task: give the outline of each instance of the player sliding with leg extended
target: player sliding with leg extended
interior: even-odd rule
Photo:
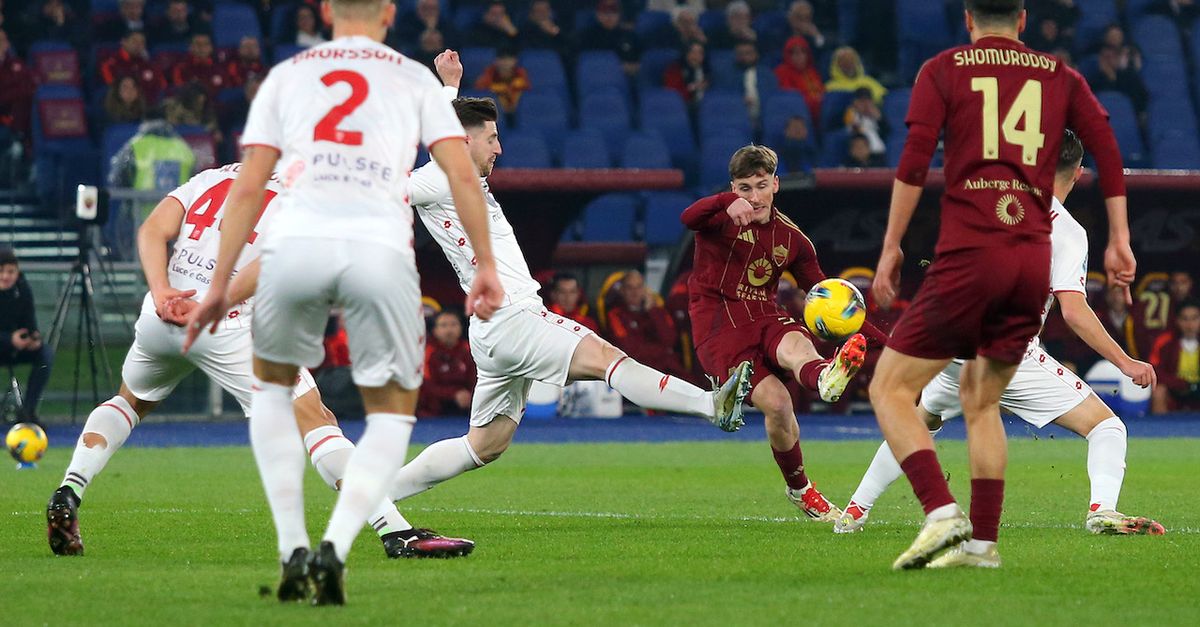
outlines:
[[[237,163],[201,172],[161,201],[138,231],[139,256],[150,288],[136,325],[134,342],[125,360],[119,394],[94,409],[88,417],[62,483],[51,498],[47,508],[48,540],[54,554],[75,556],[84,552],[76,513],[87,488],[143,418],[165,399],[182,379],[197,367],[235,397],[248,416],[253,385],[250,325],[253,304],[247,300],[254,290],[262,238],[279,205],[275,200],[284,187],[273,177],[268,183],[263,212],[239,258],[232,299],[240,304],[227,316],[217,334],[203,336],[186,356],[179,355],[186,332],[182,328],[186,314],[196,303],[188,297],[203,297],[212,278],[209,268],[217,253],[225,199],[241,165]],[[311,375],[304,368],[292,393],[298,425],[313,464],[323,479],[336,491],[354,445],[342,435],[335,418],[322,404]],[[379,534],[390,557],[459,554],[474,548],[468,541],[438,537],[427,530],[413,529],[386,499],[368,520]],[[168,257],[168,243],[175,240],[174,252]]]
[[[251,107],[243,139],[246,148],[243,166],[229,193],[220,248],[209,293],[190,315],[186,349],[202,330],[223,320],[230,305],[227,290],[240,242],[250,235],[269,175],[279,161],[284,187],[279,214],[264,244],[253,325],[254,371],[261,383],[252,396],[250,426],[252,446],[276,526],[282,574],[278,595],[281,600],[306,600],[311,592],[313,604],[344,604],[344,563],[363,523],[384,497],[388,484],[403,463],[413,424],[416,396],[422,374],[424,331],[407,188],[418,145],[423,142],[446,172],[465,234],[474,244],[478,265],[465,307],[487,320],[503,297],[491,250],[485,205],[465,144],[465,134],[431,71],[380,43],[395,17],[395,6],[387,0],[332,0],[321,5],[324,19],[333,23],[334,40],[304,51],[271,69]],[[348,464],[339,497],[320,547],[310,558],[302,489],[304,456],[289,396],[299,366],[316,366],[323,357],[322,335],[331,303],[343,306],[354,379],[362,393],[368,425]]]
[[[1090,507],[1085,519],[1085,528],[1095,534],[1164,534],[1163,526],[1149,518],[1120,515],[1116,507],[1124,475],[1127,443],[1125,424],[1092,391],[1090,387],[1043,350],[1035,339],[1029,346],[1011,382],[1002,395],[999,404],[1038,428],[1054,423],[1088,439],[1087,469],[1091,483]],[[1085,292],[1087,265],[1087,233],[1062,205],[1082,172],[1083,147],[1073,132],[1065,132],[1054,187],[1051,218],[1052,224],[1051,284],[1052,298],[1057,298],[1065,320],[1082,339],[1140,386],[1156,384],[1152,365],[1133,359],[1111,338],[1087,302]],[[862,529],[878,496],[903,473],[886,442],[881,445],[834,531],[845,534]],[[940,429],[943,420],[962,414],[958,383],[963,361],[957,359],[923,389],[919,405],[931,434]],[[931,567],[965,561],[980,566],[1000,565],[996,552],[971,553],[957,548],[932,561]],[[1047,315],[1052,302],[1047,302],[1043,315]]]
[[[780,378],[793,377],[805,388],[818,391],[824,401],[835,402],[864,361],[868,336],[875,345],[882,345],[886,336],[868,322],[844,343],[832,360],[823,359],[814,348],[810,332],[776,303],[779,276],[789,269],[804,290],[825,279],[811,242],[796,225],[772,204],[778,190],[777,157],[770,148],[754,145],[741,148],[730,158],[731,191],[700,199],[684,211],[680,220],[695,233],[695,266],[689,282],[689,310],[696,339],[696,352],[707,373],[723,374],[733,365],[748,359],[753,366],[751,402],[764,412],[768,439],[776,461],[786,481],[788,498],[811,519],[833,522],[842,512],[820,493],[806,475],[792,399]]]
[[[454,109],[467,132],[468,148],[486,198],[495,255],[505,293],[504,302],[490,320],[472,319],[469,330],[471,351],[479,371],[472,402],[470,428],[465,436],[433,443],[399,471],[390,494],[396,501],[415,495],[451,478],[494,461],[507,449],[523,416],[529,387],[534,380],[562,385],[575,380],[603,380],[632,402],[647,408],[704,417],[729,432],[742,426],[742,405],[750,380],[749,364],[740,365],[720,389],[709,392],[636,362],[577,322],[549,312],[536,294],[540,286],[532,277],[510,223],[488,188],[486,180],[502,150],[496,127],[497,109],[492,99],[462,98],[453,101]],[[469,288],[475,273],[475,250],[465,239],[443,168],[432,162],[413,172],[411,192],[413,206],[457,273],[464,291]],[[455,52],[446,51],[437,60],[437,67],[448,89],[456,87],[462,71]]]
[[[970,552],[991,552],[998,535],[1008,450],[999,411],[1000,398],[1038,330],[1050,287],[1050,203],[1064,128],[1073,127],[1096,159],[1109,218],[1109,243],[1104,257],[1110,285],[1129,287],[1136,267],[1129,242],[1121,158],[1105,113],[1080,75],[1053,56],[1028,49],[1017,39],[1026,22],[1022,0],[966,0],[965,22],[973,44],[950,49],[927,61],[917,77],[907,117],[909,132],[896,175],[882,253],[872,288],[878,305],[888,308],[897,294],[903,255],[899,245],[914,211],[941,131],[945,129],[945,186],[936,256],[914,300],[899,320],[878,363],[869,391],[882,432],[926,513],[926,522],[913,544],[894,561],[893,568],[922,568],[940,551],[974,537]],[[961,369],[960,392],[971,466],[971,513],[969,522],[952,497],[925,424],[913,403],[927,384],[955,358],[968,359]]]

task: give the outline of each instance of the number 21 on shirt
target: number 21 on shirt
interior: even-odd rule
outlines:
[[[970,90],[982,93],[983,158],[988,159],[998,159],[1001,131],[1005,142],[1022,147],[1022,163],[1031,166],[1036,165],[1039,150],[1044,147],[1045,136],[1041,131],[1042,82],[1031,79],[1026,81],[1004,118],[1000,122],[998,81],[996,77],[972,77]],[[1023,128],[1016,128],[1024,117]]]

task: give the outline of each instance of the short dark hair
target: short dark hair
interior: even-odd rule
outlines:
[[[964,4],[967,12],[971,13],[977,22],[990,23],[1016,22],[1024,6],[1024,0],[965,0]]]
[[[1084,151],[1083,145],[1077,135],[1071,129],[1064,129],[1063,137],[1059,153],[1059,159],[1056,171],[1057,174],[1061,175],[1074,172],[1079,167],[1082,162]]]
[[[560,272],[554,274],[551,280],[551,290],[558,289],[560,283],[567,281],[575,281],[576,283],[580,283],[578,277],[571,273],[567,272]]]
[[[458,118],[465,129],[480,127],[487,121],[495,122],[498,118],[498,110],[494,100],[490,98],[461,97],[453,100],[452,104]]]
[[[729,172],[731,180],[749,177],[762,173],[768,175],[775,175],[778,163],[778,158],[776,153],[768,147],[755,144],[751,144],[738,149],[731,158],[729,164]]]
[[[1185,308],[1195,308],[1200,309],[1200,300],[1193,298],[1186,298],[1179,303],[1177,311],[1181,311]]]
[[[13,249],[9,248],[0,248],[0,266],[11,265],[19,265],[18,259]]]

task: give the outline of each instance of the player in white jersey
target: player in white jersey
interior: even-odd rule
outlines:
[[[464,132],[430,70],[380,43],[395,18],[396,7],[388,0],[331,0],[321,5],[322,16],[333,25],[333,41],[305,50],[271,69],[251,106],[243,137],[244,165],[230,192],[212,288],[188,320],[189,343],[206,327],[215,327],[231,306],[227,292],[239,241],[249,234],[270,173],[278,163],[283,185],[280,215],[266,237],[257,289],[253,333],[255,375],[261,382],[251,398],[250,439],[277,531],[282,575],[278,595],[281,600],[311,600],[315,604],[344,604],[343,567],[360,526],[385,495],[386,485],[403,463],[413,424],[417,389],[421,383],[424,334],[407,183],[419,143],[424,144],[447,171],[466,234],[474,244],[479,267],[466,307],[486,320],[503,297],[491,250],[483,198],[466,150]],[[303,456],[287,389],[301,366],[316,366],[323,358],[322,332],[331,304],[341,305],[347,330],[353,377],[363,397],[368,426],[349,462],[339,497],[319,549],[310,553],[302,490]]]
[[[397,501],[429,489],[446,480],[496,460],[510,444],[523,415],[527,395],[533,380],[563,385],[572,380],[603,380],[628,399],[643,407],[704,417],[729,432],[742,424],[742,402],[749,390],[750,364],[743,361],[720,389],[709,392],[636,362],[577,322],[548,311],[537,294],[540,285],[533,279],[512,228],[497,201],[488,190],[487,178],[502,150],[496,127],[498,111],[490,98],[460,98],[452,103],[468,135],[468,148],[478,172],[490,216],[492,242],[505,294],[503,304],[490,320],[472,319],[469,330],[471,351],[479,371],[472,402],[469,431],[465,436],[433,443],[400,470],[389,495]],[[411,191],[414,208],[454,268],[464,291],[469,289],[475,272],[475,251],[465,239],[443,168],[432,162],[414,171]],[[463,71],[454,52],[446,51],[436,59],[438,71],[449,88],[457,87]]]
[[[1035,336],[1001,399],[1001,405],[1038,429],[1054,423],[1088,439],[1087,469],[1091,483],[1090,505],[1084,527],[1095,534],[1163,534],[1163,525],[1143,517],[1125,516],[1115,510],[1124,476],[1126,446],[1126,425],[1093,392],[1087,384],[1043,350]],[[1062,204],[1081,174],[1083,146],[1069,129],[1064,135],[1055,182],[1051,217],[1052,221],[1051,295],[1043,310],[1043,323],[1056,297],[1066,322],[1090,347],[1115,364],[1136,383],[1144,387],[1157,384],[1152,365],[1133,359],[1110,337],[1087,302],[1085,290],[1088,248],[1087,233]],[[833,528],[836,533],[850,533],[862,529],[877,498],[903,473],[886,442],[881,445],[850,502]],[[924,388],[919,403],[931,431],[936,432],[944,421],[962,413],[959,397],[959,377],[963,362],[956,359]],[[993,543],[970,540],[931,562],[930,567],[963,566],[999,566],[1000,560]]]
[[[262,233],[272,220],[279,203],[273,201],[283,189],[274,176],[268,183],[261,215],[238,260],[237,306],[230,311],[217,334],[204,337],[186,356],[180,356],[185,312],[206,294],[217,255],[224,204],[241,164],[236,163],[201,172],[162,199],[138,232],[139,255],[150,290],[146,296],[135,329],[135,337],[122,369],[122,384],[117,395],[93,409],[88,418],[62,482],[47,506],[48,540],[54,554],[79,555],[84,551],[76,514],[88,487],[145,416],[154,410],[190,372],[197,368],[231,394],[248,416],[253,383],[250,326],[253,293]],[[343,435],[334,416],[323,405],[310,373],[303,368],[293,392],[297,422],[313,465],[329,486],[336,490],[354,445]],[[438,556],[468,552],[474,547],[463,540],[443,538],[427,530],[413,529],[388,500],[368,519],[381,538],[389,557]]]

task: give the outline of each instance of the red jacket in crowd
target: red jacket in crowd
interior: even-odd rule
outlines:
[[[461,340],[453,347],[446,347],[436,341],[431,341],[426,347],[424,378],[420,391],[417,412],[417,416],[450,415],[464,415],[470,411],[459,406],[455,398],[460,391],[473,392],[477,377],[475,365],[467,340]]]
[[[677,377],[687,379],[687,375],[675,350],[678,337],[674,323],[666,309],[660,306],[638,311],[633,310],[621,305],[610,310],[607,317],[610,338],[615,345],[635,360]]]
[[[1159,385],[1166,387],[1170,394],[1172,411],[1200,411],[1200,386],[1180,377],[1179,368],[1182,349],[1180,339],[1176,333],[1170,332],[1159,336],[1150,353],[1149,361],[1155,368]]]
[[[226,87],[241,87],[245,83],[248,76],[255,74],[262,78],[266,75],[267,69],[260,60],[247,61],[237,58],[228,63],[225,68],[225,73],[227,82]]]
[[[12,50],[0,60],[0,125],[8,126],[25,137],[30,137],[30,116],[33,96],[36,86],[32,68],[21,60]]]
[[[179,86],[196,81],[209,92],[211,96],[221,89],[230,85],[230,81],[225,74],[225,70],[212,59],[198,58],[192,55],[188,55],[174,66],[172,70],[172,85]]]
[[[103,62],[100,67],[100,75],[105,84],[110,86],[114,84],[118,78],[125,76],[132,76],[137,80],[148,104],[157,103],[160,96],[167,85],[165,78],[148,58],[134,57],[124,50],[119,51]]]

